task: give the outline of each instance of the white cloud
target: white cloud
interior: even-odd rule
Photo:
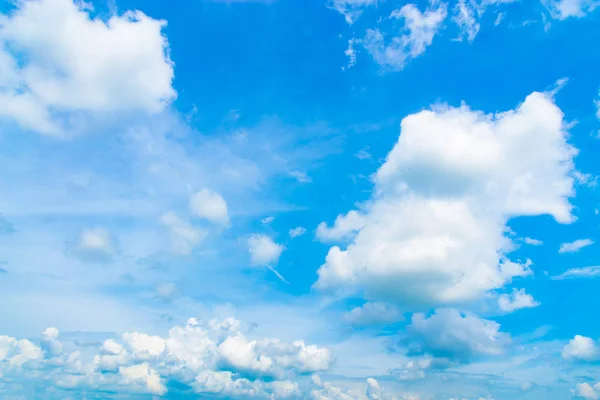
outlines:
[[[527,237],[522,240],[526,243],[526,244],[534,246],[539,246],[543,245],[543,241],[535,239],[528,237]]]
[[[73,250],[76,255],[84,260],[95,261],[107,261],[111,258],[115,251],[114,244],[110,234],[108,230],[101,228],[94,228],[90,229],[86,229],[81,232]]]
[[[124,395],[130,392],[163,395],[167,392],[166,381],[179,382],[192,386],[197,393],[214,394],[221,396],[247,396],[259,398],[284,398],[301,395],[299,385],[292,381],[298,375],[326,371],[332,366],[333,358],[328,349],[306,344],[301,340],[290,343],[271,338],[249,339],[240,331],[240,322],[230,317],[222,321],[214,320],[201,326],[195,318],[191,318],[186,325],[173,327],[166,337],[154,336],[139,332],[123,333],[119,339],[107,339],[99,346],[89,343],[76,341],[67,343],[73,351],[67,354],[47,353],[45,357],[40,348],[27,340],[19,340],[6,336],[0,336],[0,373],[12,373],[11,378],[40,379],[38,371],[44,371],[48,384],[58,388],[116,390]],[[60,345],[57,329],[49,328],[43,335],[45,340],[52,339]],[[92,359],[82,356],[83,351],[96,353]]]
[[[573,279],[580,278],[594,278],[600,276],[600,266],[587,266],[589,267],[577,268],[573,268],[568,270],[557,276],[553,276],[552,279],[555,280]]]
[[[273,216],[270,216],[263,218],[261,221],[262,224],[267,225],[271,224],[275,219],[275,217]]]
[[[366,302],[363,306],[357,307],[344,315],[344,319],[354,325],[361,326],[365,326],[390,323],[402,320],[402,314],[398,309],[391,305],[385,303],[375,302]]]
[[[348,58],[348,63],[346,67],[343,69],[348,69],[353,67],[356,63],[357,52],[354,46],[357,41],[356,39],[351,39],[349,40],[348,41],[348,46],[344,53]]]
[[[366,225],[366,221],[364,215],[352,210],[345,215],[339,215],[335,221],[333,227],[329,228],[325,222],[320,223],[317,228],[316,233],[317,239],[323,242],[336,241],[351,238]]]
[[[573,242],[560,244],[559,253],[570,253],[577,252],[583,248],[594,244],[594,241],[590,239],[578,239],[580,240],[576,240]]]
[[[168,211],[161,216],[160,221],[164,226],[168,228],[171,238],[171,242],[173,252],[185,255],[190,254],[193,250],[206,236],[207,232],[193,227],[187,222],[178,217],[176,213],[172,211]]]
[[[134,365],[127,367],[119,367],[119,373],[123,376],[123,381],[127,384],[142,384],[147,388],[149,393],[160,395],[163,395],[167,390],[161,381],[161,379],[157,371],[149,367],[148,363],[143,363],[141,364]]]
[[[251,263],[256,266],[263,266],[269,264],[275,264],[277,263],[284,248],[283,246],[274,242],[270,237],[263,235],[256,234],[249,237],[247,241],[249,253],[250,253]]]
[[[304,172],[296,170],[289,172],[289,175],[295,179],[300,183],[311,183],[312,179]]]
[[[457,40],[462,40],[466,39],[471,42],[475,39],[480,29],[480,20],[483,15],[490,6],[496,6],[502,4],[511,3],[518,0],[459,0],[454,7],[454,14],[452,18],[453,22],[460,28],[460,34]],[[498,26],[504,14],[499,13],[497,18],[494,24]]]
[[[0,336],[0,362],[7,361],[9,366],[19,368],[31,361],[39,360],[43,358],[43,353],[41,349],[30,341],[26,339],[22,339],[18,340],[8,336]]]
[[[500,331],[500,325],[493,321],[482,319],[474,315],[467,315],[453,309],[437,309],[434,314],[428,317],[421,313],[414,314],[410,325],[406,328],[409,334],[414,340],[410,345],[416,354],[427,354],[442,360],[465,362],[482,355],[501,355],[511,340],[509,335]]]
[[[337,11],[344,16],[345,19],[348,24],[353,24],[359,18],[362,13],[364,9],[370,6],[376,5],[378,0],[330,0],[329,6]]]
[[[535,300],[532,296],[526,293],[524,289],[513,289],[512,293],[508,294],[503,294],[499,296],[498,301],[499,308],[503,311],[509,313],[513,312],[520,309],[527,308],[533,308],[537,307],[541,304]]]
[[[586,399],[598,399],[598,394],[600,391],[600,383],[596,383],[593,387],[588,383],[582,383],[576,385],[578,395]]]
[[[0,53],[0,66],[4,72],[0,77],[0,115],[11,118],[24,128],[47,134],[60,134],[71,123],[64,113],[79,113],[94,112],[107,118],[115,114],[133,112],[155,113],[161,111],[177,94],[172,87],[173,67],[168,55],[168,41],[162,33],[165,21],[155,20],[138,11],[128,12],[120,16],[113,16],[106,22],[99,19],[92,19],[83,5],[76,5],[72,0],[47,0],[37,1],[28,0],[18,3],[17,8],[8,15],[2,15]]]
[[[512,246],[510,238],[505,236],[507,220],[512,217],[548,214],[561,223],[573,222],[569,200],[574,194],[572,173],[574,169],[573,158],[578,151],[567,143],[563,115],[549,94],[537,93],[530,94],[516,110],[490,115],[470,110],[466,105],[456,108],[441,106],[406,117],[401,124],[401,134],[397,143],[373,178],[375,186],[372,198],[361,210],[361,224],[353,240],[345,249],[335,246],[330,249],[325,261],[318,271],[319,278],[314,287],[321,289],[366,293],[370,299],[407,304],[450,304],[479,298],[489,291],[500,288],[513,279],[531,274],[530,262],[513,262],[504,255]]]
[[[303,227],[295,227],[297,228],[290,229],[289,234],[290,237],[293,238],[299,237],[305,234],[306,233],[306,229]]]
[[[408,4],[399,9],[392,12],[389,18],[405,20],[401,35],[392,37],[387,45],[383,34],[377,29],[369,29],[363,41],[364,46],[378,64],[393,70],[402,70],[408,61],[424,53],[426,48],[432,44],[434,36],[436,35],[447,15],[447,8],[445,3],[431,3],[429,8],[422,12],[413,4]]]
[[[227,204],[220,194],[205,188],[192,195],[189,202],[190,209],[195,215],[199,217],[221,225],[228,225],[229,223],[228,209]]]
[[[600,3],[596,0],[543,0],[542,2],[548,10],[552,18],[560,20],[564,20],[571,17],[578,18],[584,17],[588,13],[593,11]]]
[[[478,10],[473,5],[473,3],[467,0],[459,0],[456,4],[454,10],[454,14],[451,19],[457,24],[461,31],[459,38],[461,40],[465,38],[469,41],[473,41],[478,33],[480,28],[480,25],[478,21]]]
[[[579,335],[577,335],[566,344],[562,351],[562,358],[585,361],[594,361],[600,359],[600,348],[596,342],[591,338]]]

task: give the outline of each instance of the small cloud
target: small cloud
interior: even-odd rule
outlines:
[[[294,178],[300,183],[311,183],[312,179],[305,173],[297,170],[289,172],[289,175]]]
[[[299,237],[305,234],[306,233],[306,229],[303,227],[295,227],[297,228],[290,229],[289,234],[290,237],[293,238]]]
[[[247,243],[252,265],[258,266],[258,265],[262,266],[268,264],[276,264],[284,248],[283,246],[274,242],[270,237],[264,235],[254,234],[248,239]]]
[[[169,231],[172,242],[172,250],[174,253],[186,255],[191,253],[196,246],[206,237],[207,232],[193,227],[187,222],[178,217],[176,213],[172,211],[168,211],[161,216],[160,221]]]
[[[543,241],[527,237],[523,239],[523,242],[529,245],[535,246],[539,246],[543,245]]]
[[[250,261],[253,266],[264,266],[274,273],[283,283],[290,283],[276,270],[269,264],[275,264],[277,263],[284,248],[284,246],[276,243],[268,236],[255,234],[250,237],[247,242],[248,248],[250,255]]]
[[[554,280],[579,279],[593,278],[600,277],[600,266],[587,266],[589,267],[577,268],[572,268],[557,276],[554,276],[550,279]]]
[[[580,239],[573,242],[560,244],[559,253],[570,253],[577,252],[583,248],[591,245],[594,244],[594,241],[590,239]]]
[[[511,294],[502,294],[498,299],[498,304],[500,309],[505,312],[510,313],[520,309],[527,308],[533,308],[537,307],[541,304],[535,300],[532,296],[526,293],[524,289],[518,290],[514,288]]]
[[[72,254],[85,261],[100,262],[108,262],[116,252],[114,243],[109,231],[103,228],[92,228],[83,230],[74,244],[70,246]]]
[[[372,158],[372,155],[366,150],[369,148],[364,148],[366,149],[362,149],[354,156],[357,158],[363,160]]]
[[[360,307],[356,307],[344,315],[344,320],[356,326],[362,326],[379,325],[391,323],[402,320],[403,318],[401,312],[396,308],[390,304],[377,302],[368,302]]]
[[[220,194],[205,188],[192,195],[189,202],[190,210],[197,216],[217,224],[223,225],[225,226],[229,224],[228,208],[226,202]]]
[[[273,216],[270,216],[263,218],[261,221],[262,224],[267,225],[271,224],[275,219],[275,217]]]

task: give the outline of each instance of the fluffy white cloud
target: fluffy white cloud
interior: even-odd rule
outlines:
[[[401,124],[401,134],[395,146],[374,176],[375,187],[371,201],[361,210],[365,222],[351,243],[343,249],[337,246],[332,247],[318,273],[316,288],[367,294],[368,299],[404,304],[443,305],[480,298],[489,291],[500,288],[515,278],[529,275],[531,262],[513,262],[505,256],[512,246],[511,239],[505,235],[507,221],[512,217],[548,214],[561,223],[573,222],[569,198],[574,195],[573,160],[578,151],[568,144],[563,115],[549,94],[534,92],[517,109],[492,115],[471,110],[465,105],[455,108],[442,105],[404,118]]]
[[[346,314],[344,315],[344,319],[354,325],[363,326],[392,323],[402,319],[402,314],[397,308],[387,303],[373,302],[367,302],[362,306],[356,307]]]
[[[157,371],[149,367],[148,363],[141,363],[143,364],[138,364],[127,367],[120,367],[119,372],[123,378],[123,382],[127,384],[131,384],[135,385],[140,384],[147,388],[148,393],[160,395],[164,394],[167,390],[161,381],[161,379]]]
[[[0,115],[14,119],[22,127],[46,134],[60,134],[71,122],[66,113],[81,113],[92,112],[103,118],[120,113],[137,112],[156,113],[177,96],[172,86],[173,67],[168,55],[168,41],[162,33],[165,21],[155,20],[138,11],[113,16],[106,22],[98,18],[92,19],[85,3],[68,0],[26,0],[16,4],[17,8],[8,15],[0,15],[0,110]]]
[[[169,231],[171,238],[173,252],[186,255],[191,253],[196,246],[206,237],[207,232],[203,230],[195,228],[190,224],[179,217],[175,212],[170,210],[165,213],[161,216],[160,221]]]
[[[600,393],[600,383],[597,383],[593,386],[588,383],[582,383],[576,385],[578,395],[586,399],[598,399],[598,393]]]
[[[424,314],[418,313],[413,315],[411,322],[407,329],[410,338],[415,339],[409,345],[412,352],[419,354],[428,354],[442,361],[446,360],[451,361],[466,362],[478,356],[485,355],[501,355],[511,340],[509,335],[500,331],[500,325],[493,321],[482,319],[474,315],[465,314],[453,309],[437,309],[434,314],[428,317]]]
[[[377,4],[377,0],[331,0],[328,5],[343,15],[345,19],[348,24],[353,24],[360,16],[365,8],[372,6]]]
[[[309,373],[328,370],[333,360],[331,353],[326,349],[313,346],[307,346],[304,342],[299,341],[288,344],[273,339],[261,340],[248,340],[241,332],[229,337],[218,346],[217,351],[222,361],[228,366],[242,372],[249,372],[255,374],[273,376],[282,379],[288,371],[294,371],[298,373]]]
[[[306,229],[303,227],[295,227],[297,228],[290,229],[289,234],[290,237],[293,238],[299,237],[305,234],[306,233]]]
[[[324,242],[333,241],[337,241],[353,237],[361,229],[365,226],[366,222],[365,216],[353,210],[344,215],[339,215],[335,221],[333,227],[329,228],[325,222],[320,223],[316,231],[316,238]]]
[[[18,340],[8,336],[0,336],[0,362],[7,361],[9,366],[19,368],[28,362],[43,359],[43,354],[42,349],[37,346],[29,340],[25,339]]]
[[[249,237],[247,241],[249,251],[252,264],[258,266],[277,263],[284,248],[282,245],[276,243],[268,236],[255,234]]]
[[[535,300],[532,296],[526,293],[524,289],[513,289],[512,293],[508,294],[503,294],[499,296],[498,301],[499,308],[503,311],[509,313],[513,312],[520,309],[527,308],[533,308],[537,307],[541,304]]]
[[[406,65],[407,61],[424,53],[425,49],[432,44],[434,36],[436,35],[447,15],[447,8],[445,3],[433,2],[423,13],[413,4],[408,4],[399,9],[392,12],[390,18],[404,21],[404,25],[399,36],[392,37],[387,44],[384,35],[377,29],[369,29],[363,41],[364,46],[378,64],[393,70],[401,70]]]
[[[568,270],[557,276],[552,277],[553,280],[558,280],[584,278],[594,278],[600,276],[600,266],[588,266],[590,267],[577,268],[573,268]]]
[[[0,374],[9,373],[14,378],[47,379],[49,384],[60,388],[117,390],[121,393],[142,393],[162,395],[167,392],[166,381],[182,382],[194,388],[196,392],[227,397],[248,396],[254,398],[286,398],[300,395],[300,387],[291,380],[299,374],[308,374],[329,370],[334,359],[328,349],[306,344],[301,340],[290,343],[271,338],[249,339],[240,331],[240,322],[232,318],[211,321],[201,326],[195,318],[191,318],[186,325],[173,327],[165,338],[138,332],[123,333],[118,339],[108,339],[95,349],[88,343],[68,342],[72,351],[74,345],[76,351],[65,353],[61,351],[44,353],[41,348],[27,340],[19,340],[6,336],[0,336]],[[58,330],[50,328],[44,332],[42,343],[50,340],[62,348]],[[96,353],[91,359],[81,354],[92,350]],[[38,376],[42,369],[46,374],[45,378]]]
[[[584,17],[588,13],[594,10],[600,3],[596,0],[543,0],[542,2],[547,8],[552,18],[560,20],[564,20],[571,17],[578,18]]]
[[[559,253],[570,253],[577,252],[583,248],[594,244],[594,241],[590,239],[578,239],[580,240],[576,240],[573,242],[560,244]]]
[[[227,204],[221,195],[209,189],[203,189],[191,196],[189,204],[190,208],[195,215],[221,225],[229,225],[229,218]]]
[[[107,261],[111,258],[115,251],[114,244],[110,234],[108,230],[101,228],[94,228],[92,229],[86,229],[81,232],[73,250],[74,250],[75,255],[85,260],[94,261]]]
[[[570,359],[586,361],[594,361],[600,359],[600,348],[596,342],[591,338],[579,335],[577,335],[566,344],[562,351],[562,357],[566,359]]]

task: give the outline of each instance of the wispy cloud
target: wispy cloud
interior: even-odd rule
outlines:
[[[560,244],[559,253],[570,253],[577,252],[583,248],[587,247],[594,244],[594,241],[590,239],[580,239],[573,242]]]
[[[587,266],[589,267],[575,268],[569,269],[561,274],[556,276],[550,278],[554,280],[577,279],[581,279],[592,278],[600,277],[600,266]]]

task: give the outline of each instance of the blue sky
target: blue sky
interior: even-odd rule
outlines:
[[[6,399],[246,399],[385,400],[596,399],[600,397],[600,326],[593,311],[598,309],[597,280],[600,276],[598,174],[600,99],[600,17],[595,0],[441,0],[406,2],[391,0],[195,0],[173,5],[163,1],[118,1],[25,0],[0,2],[0,344],[0,394]]]

